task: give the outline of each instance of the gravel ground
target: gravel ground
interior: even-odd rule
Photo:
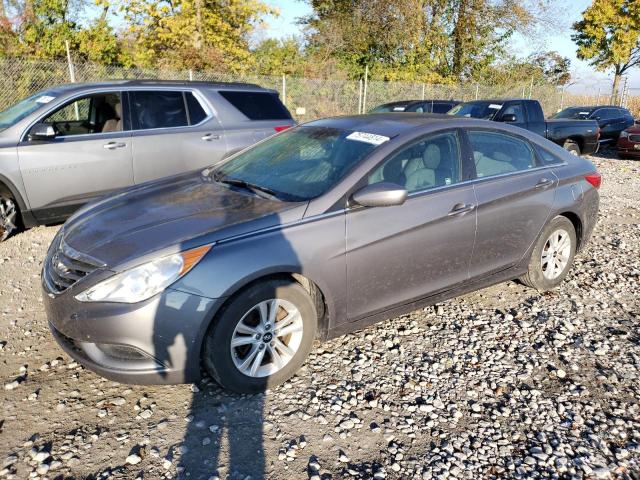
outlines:
[[[242,396],[225,393],[211,383],[165,387],[124,386],[101,378],[67,358],[49,335],[40,298],[39,277],[42,259],[57,227],[35,228],[0,245],[0,360],[2,367],[0,434],[0,478],[145,478],[238,479],[345,478],[640,478],[640,289],[640,162],[614,160],[605,154],[593,158],[603,175],[600,221],[589,246],[579,256],[566,282],[556,291],[542,295],[515,282],[505,283],[404,316],[317,346],[302,371],[294,379],[265,395]]]

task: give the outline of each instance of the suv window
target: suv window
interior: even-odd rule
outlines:
[[[74,100],[59,108],[44,118],[41,123],[52,125],[58,136],[68,136],[115,132],[123,130],[121,115],[122,115],[120,93],[113,92],[91,95]]]
[[[237,109],[247,117],[252,120],[291,120],[291,115],[276,94],[268,92],[230,91],[219,91],[220,95],[233,105]]]
[[[476,131],[470,130],[468,134],[472,149],[476,168],[476,176],[480,178],[493,176],[513,172],[526,170],[535,167],[535,156],[529,144],[523,140],[507,134],[484,131]]]
[[[185,92],[185,97],[187,105],[189,121],[189,125],[194,125],[198,124],[204,120],[207,116],[206,112],[198,100],[192,92]]]
[[[448,132],[431,136],[403,149],[377,167],[368,177],[368,184],[383,182],[394,183],[405,187],[409,193],[452,184],[459,182],[460,176],[460,143],[456,132]]]
[[[188,125],[188,120],[186,107],[183,92],[179,91],[162,91],[131,91],[130,95],[132,110],[133,129],[148,129],[163,128],[182,127]]]

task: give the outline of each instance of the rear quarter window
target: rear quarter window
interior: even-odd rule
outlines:
[[[558,156],[553,154],[547,150],[542,147],[535,145],[536,152],[543,166],[550,165],[555,165],[559,164],[564,163],[564,160]]]
[[[219,91],[220,95],[248,118],[252,120],[291,120],[291,115],[276,94],[268,92],[223,91]]]

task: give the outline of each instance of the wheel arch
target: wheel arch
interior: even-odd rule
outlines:
[[[583,225],[579,215],[574,212],[570,211],[564,211],[556,215],[558,216],[562,216],[566,218],[573,224],[576,234],[577,243],[576,248],[576,252],[580,251],[583,245]]]
[[[585,142],[584,137],[577,135],[573,135],[568,137],[567,137],[564,142],[565,145],[568,142],[575,143],[579,147],[581,154],[584,150],[584,148]]]
[[[15,186],[8,178],[1,174],[0,175],[0,194],[5,193],[10,194],[17,203],[21,213],[27,210],[27,206],[22,196],[19,191]]]
[[[235,285],[228,291],[228,295],[215,311],[203,332],[208,330],[210,326],[229,304],[243,291],[258,283],[273,280],[286,280],[295,282],[301,285],[309,294],[316,308],[318,320],[316,339],[327,339],[329,328],[330,310],[325,294],[316,282],[304,275],[293,270],[283,270],[275,272],[264,272]]]

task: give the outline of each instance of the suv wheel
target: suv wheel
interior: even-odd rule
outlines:
[[[280,384],[290,378],[302,365],[311,349],[316,332],[317,322],[316,310],[312,299],[302,286],[296,282],[283,280],[273,280],[256,284],[239,293],[221,312],[209,328],[205,338],[203,352],[203,364],[208,373],[222,386],[240,393],[256,393]]]
[[[14,200],[10,197],[0,194],[0,242],[6,240],[13,232],[17,230],[18,218],[18,209]]]
[[[577,156],[581,156],[581,151],[579,145],[575,142],[571,140],[566,140],[563,146],[563,147],[573,155]]]
[[[577,244],[575,230],[572,223],[566,217],[557,216],[546,226],[533,250],[528,267],[528,271],[520,280],[525,284],[542,292],[550,290],[562,282],[567,275],[573,261]]]

